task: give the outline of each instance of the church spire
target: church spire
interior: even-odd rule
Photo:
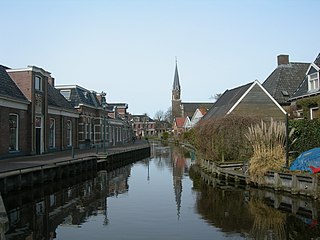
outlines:
[[[176,58],[176,63],[175,72],[173,86],[173,90],[178,91],[182,90],[180,88],[180,86],[179,77],[177,63],[177,56]]]

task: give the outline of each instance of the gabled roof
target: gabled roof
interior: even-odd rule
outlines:
[[[267,96],[281,111],[284,115],[286,113],[282,107],[280,105],[266,90],[257,80],[255,81],[236,88],[230,90],[226,90],[221,96],[215,103],[211,109],[208,112],[202,119],[202,120],[206,120],[210,118],[219,118],[224,117],[229,114],[233,112],[233,111],[241,102],[255,86],[261,89]]]
[[[262,85],[280,105],[284,105],[288,104],[289,98],[293,96],[293,94],[296,90],[304,78],[310,63],[297,63],[291,62],[293,63],[283,64],[279,65],[269,76]]]
[[[6,70],[8,68],[1,65],[0,66],[0,95],[5,97],[17,100],[24,101],[28,103],[30,103],[29,102],[22,92],[8,74]]]
[[[320,52],[319,55],[318,55],[313,63],[309,64],[307,71],[299,85],[289,100],[290,101],[292,101],[296,99],[310,96],[314,95],[318,95],[320,92],[320,90],[316,91],[309,92],[308,85],[308,75],[306,74],[310,74],[310,73],[319,71],[320,67]]]
[[[135,121],[136,118],[140,119],[139,120],[139,122],[141,122],[145,121],[146,116],[147,117],[147,121],[150,122],[155,122],[153,119],[148,116],[144,114],[140,114],[142,115],[130,115],[130,119],[134,121]]]
[[[208,119],[212,117],[218,118],[219,117],[223,117],[227,115],[227,114],[230,110],[239,100],[246,92],[250,87],[253,83],[253,82],[247,84],[230,90],[226,90],[218,99],[209,110],[206,115],[202,118],[203,120]]]

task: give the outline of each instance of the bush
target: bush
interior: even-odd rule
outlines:
[[[316,147],[319,147],[320,143],[320,120],[318,119],[310,120],[305,119],[301,120],[290,120],[289,123],[289,129],[295,128],[293,135],[290,137],[290,141],[293,142],[290,146],[290,151],[296,152],[298,154],[297,155],[303,152]]]
[[[251,117],[247,117],[232,115],[228,115],[227,117],[216,119],[210,119],[206,121],[202,121],[196,126],[195,130],[195,146],[205,158],[215,161],[233,161],[238,160],[240,161],[247,160],[251,157],[252,149],[244,135],[247,131],[249,126],[258,121],[257,119]]]
[[[162,135],[162,140],[167,141],[169,136],[169,133],[168,132],[164,132]]]

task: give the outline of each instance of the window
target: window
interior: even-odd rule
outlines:
[[[319,108],[317,107],[313,107],[315,108],[310,108],[310,119],[318,119],[320,116]]]
[[[308,76],[308,83],[309,91],[318,90],[319,88],[319,81],[318,72],[314,73],[313,73],[309,75]]]
[[[34,85],[35,89],[39,91],[42,91],[42,81],[41,77],[37,76],[35,76],[35,80]]]
[[[71,90],[60,90],[61,95],[62,95],[68,100],[70,100],[71,92]]]
[[[10,114],[9,117],[9,151],[17,151],[18,149],[18,115],[14,114]]]
[[[72,124],[70,120],[68,120],[67,123],[67,144],[68,146],[72,146]]]
[[[50,148],[54,148],[55,146],[55,120],[54,118],[50,118],[49,135],[49,146]]]

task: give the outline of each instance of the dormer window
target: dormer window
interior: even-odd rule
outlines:
[[[60,93],[68,100],[70,100],[71,92],[71,90],[60,90]]]
[[[35,76],[35,79],[34,84],[35,90],[42,91],[42,78],[38,76]]]
[[[318,72],[314,72],[316,73],[313,73],[309,75],[308,76],[308,87],[309,91],[314,91],[319,89],[319,79]]]

